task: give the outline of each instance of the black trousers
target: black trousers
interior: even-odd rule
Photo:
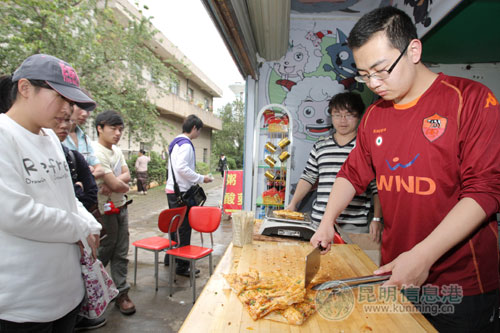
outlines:
[[[454,304],[454,313],[449,313],[433,315],[428,313],[424,315],[429,322],[440,332],[451,332],[455,333],[468,332],[488,332],[495,333],[499,331],[499,289],[482,294],[470,296],[464,296],[459,304]],[[441,303],[436,304],[441,306]]]
[[[190,207],[188,207],[184,220],[179,230],[179,236],[180,242],[179,246],[183,246],[190,245],[191,237],[191,233],[192,229],[189,223],[188,216],[189,211]],[[167,196],[168,204],[170,209],[179,207],[176,201],[176,197],[174,193],[168,193]],[[189,261],[184,260],[180,259],[176,259],[177,269],[187,269],[189,265]],[[176,234],[171,232],[170,239],[177,242]],[[164,260],[165,264],[168,264],[168,255],[166,255]],[[180,192],[183,194],[184,192]]]

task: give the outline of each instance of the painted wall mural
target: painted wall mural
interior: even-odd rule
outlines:
[[[318,139],[332,134],[331,118],[327,112],[328,101],[336,94],[345,91],[353,91],[359,93],[367,106],[377,98],[362,84],[355,81],[353,77],[357,71],[351,50],[348,48],[346,40],[350,31],[360,16],[369,11],[381,6],[393,5],[407,12],[416,23],[419,36],[423,35],[455,6],[460,0],[444,1],[440,0],[428,1],[398,0],[318,0],[314,1],[292,0],[292,11],[287,54],[277,61],[264,62],[260,69],[258,85],[259,92],[258,109],[273,103],[284,105],[292,114],[294,122],[294,147],[292,148],[291,173],[292,185],[297,182],[302,172],[313,144]]]
[[[278,61],[264,63],[260,71],[259,90],[260,94],[259,103],[259,109],[268,104],[276,103],[284,105],[292,114],[294,121],[293,133],[294,137],[294,146],[292,152],[291,179],[293,184],[297,182],[304,167],[313,143],[321,138],[332,134],[332,123],[327,111],[329,101],[335,94],[348,90],[357,92],[361,94],[367,105],[373,101],[374,96],[363,85],[358,83],[353,79],[356,69],[351,51],[347,46],[346,42],[347,34],[355,23],[355,19],[349,20],[341,20],[330,19],[326,20],[312,20],[292,19],[288,52]]]

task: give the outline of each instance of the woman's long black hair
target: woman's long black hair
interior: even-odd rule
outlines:
[[[17,97],[17,82],[12,82],[12,75],[4,75],[0,77],[0,113],[6,113],[12,106]],[[29,81],[36,89],[43,88],[52,89],[45,81],[41,80],[33,80],[29,79]]]

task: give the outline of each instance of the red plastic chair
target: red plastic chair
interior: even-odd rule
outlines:
[[[160,230],[168,235],[169,239],[162,237],[156,236],[143,239],[137,241],[131,244],[135,247],[134,282],[134,286],[136,284],[137,266],[137,256],[138,248],[154,252],[155,256],[155,267],[156,291],[158,291],[158,253],[172,248],[179,243],[179,237],[178,230],[184,219],[186,213],[187,207],[182,207],[163,210],[158,217],[158,226]],[[170,234],[174,232],[176,233],[177,242],[170,239]]]
[[[339,233],[335,232],[334,235],[333,243],[336,244],[346,244],[346,243],[342,238]]]
[[[196,285],[194,273],[196,269],[195,266],[195,261],[209,256],[209,266],[210,276],[212,273],[212,267],[213,237],[212,233],[219,227],[222,213],[220,208],[216,207],[205,207],[195,206],[190,208],[189,214],[188,216],[191,227],[200,233],[201,237],[202,246],[189,245],[168,250],[170,265],[170,277],[169,281],[170,285],[170,297],[173,293],[173,285],[172,281],[174,276],[174,258],[180,258],[190,262],[190,281],[193,288],[193,303],[195,303],[196,297]],[[210,233],[211,243],[211,248],[203,247],[203,233]]]

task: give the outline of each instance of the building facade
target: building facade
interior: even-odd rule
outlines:
[[[172,67],[175,71],[176,80],[169,82],[168,92],[160,94],[158,85],[148,73],[144,74],[148,82],[148,96],[159,112],[158,120],[161,137],[153,141],[137,141],[129,138],[126,128],[119,146],[123,151],[126,158],[142,149],[159,153],[164,155],[172,139],[182,132],[182,122],[191,114],[195,114],[203,121],[204,127],[199,138],[193,141],[196,151],[196,157],[198,162],[210,163],[212,131],[222,129],[222,121],[213,113],[213,98],[222,96],[222,90],[214,83],[173,44],[159,31],[150,44],[144,45],[154,52],[160,59],[164,59],[165,65]],[[107,2],[108,7],[112,8],[117,19],[125,25],[130,20],[134,20],[143,16],[133,5],[126,0],[112,0]],[[88,124],[87,133],[91,133],[91,138],[95,140],[97,138],[93,124]]]

